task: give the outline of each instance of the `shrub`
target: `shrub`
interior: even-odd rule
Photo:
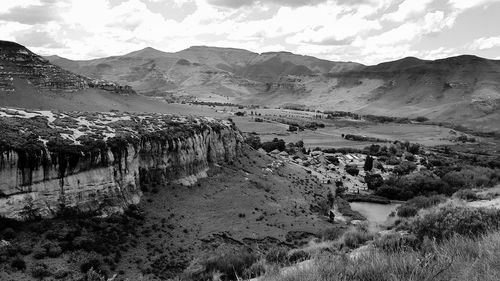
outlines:
[[[306,260],[310,258],[310,254],[302,250],[297,250],[299,251],[295,251],[291,252],[288,258],[288,262],[291,264],[292,264]]]
[[[359,173],[359,171],[357,167],[353,165],[348,165],[345,167],[345,171],[352,176],[357,176]]]
[[[250,267],[245,269],[243,273],[243,278],[245,278],[245,280],[255,278],[264,275],[266,272],[266,266],[265,261],[261,260],[259,260],[251,265]]]
[[[446,206],[439,209],[435,210],[429,214],[416,220],[412,226],[412,230],[421,240],[425,236],[439,240],[450,237],[456,234],[473,237],[483,234],[490,230],[497,230],[500,225],[500,210],[492,209]]]
[[[365,181],[367,184],[368,189],[372,190],[376,190],[378,188],[383,185],[383,179],[381,175],[379,174],[366,174],[365,179]]]
[[[420,122],[425,122],[429,120],[427,117],[421,116],[419,116],[415,118],[415,121]]]
[[[384,252],[393,253],[414,249],[419,245],[418,241],[416,236],[412,235],[405,235],[398,233],[392,233],[390,234],[384,235],[374,240],[374,245],[378,248],[384,251]]]
[[[447,183],[456,190],[464,188],[489,187],[496,185],[500,180],[500,170],[485,167],[473,166],[467,166],[458,171],[451,171],[445,174],[442,178]]]
[[[16,234],[16,232],[11,228],[6,228],[3,232],[3,238],[7,240],[9,240],[15,238]]]
[[[404,175],[408,174],[416,169],[417,167],[415,163],[408,161],[404,161],[400,164],[395,166],[394,169],[394,173],[398,174],[399,175]]]
[[[464,200],[468,201],[472,201],[477,200],[479,199],[476,193],[473,191],[469,189],[463,189],[461,190],[460,190],[455,193],[454,192],[454,197]]]
[[[403,218],[412,217],[418,214],[418,210],[416,207],[408,205],[402,205],[397,208],[397,215],[400,217],[405,217]]]
[[[411,199],[406,202],[405,204],[414,206],[418,209],[422,209],[429,208],[433,206],[437,205],[446,201],[448,199],[443,195],[433,195],[428,197],[424,196],[418,196]]]
[[[24,271],[26,268],[26,262],[20,257],[16,257],[11,263],[12,268],[13,268],[20,271]]]
[[[195,262],[199,264],[193,267],[200,267],[204,269],[191,272],[188,271],[193,264],[187,269],[186,275],[189,280],[205,280],[212,279],[212,274],[219,272],[222,276],[222,280],[236,280],[237,276],[241,276],[258,260],[257,256],[249,251],[249,249],[240,249],[240,251],[233,251],[217,252],[207,256],[203,257]]]
[[[345,231],[346,230],[339,227],[332,227],[325,229],[321,234],[321,238],[326,241],[334,241],[341,237]]]
[[[429,195],[442,194],[451,195],[455,190],[450,189],[448,185],[438,177],[432,173],[428,172],[420,172],[400,177],[392,177],[385,181],[383,186],[382,186],[375,191],[376,195],[385,197],[389,199],[398,200],[408,200],[420,195]]]
[[[33,257],[36,259],[41,259],[45,258],[46,254],[46,249],[38,246],[33,249]]]
[[[251,146],[251,147],[255,149],[259,149],[262,146],[260,137],[256,135],[250,135],[245,139],[245,143],[246,143]]]
[[[27,255],[32,253],[33,251],[32,245],[28,242],[23,242],[18,245],[19,251],[22,255]]]
[[[342,237],[343,243],[346,246],[352,249],[356,248],[362,245],[368,241],[373,239],[373,234],[369,232],[365,229],[356,228],[354,229],[348,230],[348,231],[344,233]]]
[[[275,138],[274,137],[273,141],[267,142],[262,143],[262,147],[266,152],[270,152],[274,150],[284,151],[286,147],[284,140]]]
[[[44,278],[52,275],[47,265],[43,263],[36,263],[31,270],[31,276],[37,279],[42,279]]]
[[[102,263],[101,260],[97,259],[89,259],[91,260],[84,261],[80,266],[80,270],[82,273],[86,273],[91,269],[93,269],[95,271],[100,271]]]
[[[48,256],[53,258],[58,257],[62,254],[62,248],[58,245],[50,245],[49,249],[48,247],[47,250],[47,254]]]
[[[282,247],[278,247],[272,249],[266,254],[265,259],[268,263],[274,264],[283,265],[287,264],[288,260],[288,249]]]

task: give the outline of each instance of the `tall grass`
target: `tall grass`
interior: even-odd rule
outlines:
[[[401,280],[415,281],[426,280],[489,281],[500,280],[500,233],[496,232],[477,238],[470,238],[456,235],[440,243],[429,241],[420,251],[408,250],[397,252],[390,252],[374,249],[352,260],[347,254],[339,255],[330,255],[317,258],[311,267],[297,270],[284,276],[277,274],[267,275],[262,279],[268,281],[311,281],[315,280],[322,281],[346,280],[379,281],[388,280],[392,281]]]

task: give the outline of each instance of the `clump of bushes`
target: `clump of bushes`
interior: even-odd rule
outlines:
[[[274,150],[284,151],[286,147],[285,141],[281,139],[274,138],[272,141],[262,143],[261,147],[267,152],[270,152]]]
[[[349,248],[353,249],[358,247],[373,239],[374,238],[374,234],[370,232],[366,226],[364,225],[358,225],[356,227],[346,231],[342,236],[342,243]]]
[[[380,236],[375,239],[374,242],[375,247],[385,252],[390,253],[395,253],[415,249],[418,247],[419,243],[417,238],[415,235],[409,234],[392,233]]]
[[[445,206],[434,211],[416,220],[412,225],[412,231],[420,239],[427,237],[439,240],[449,238],[457,234],[469,237],[476,237],[490,231],[498,230],[500,226],[500,210],[495,209],[477,208],[473,208],[450,206]]]
[[[382,186],[375,190],[375,194],[393,200],[408,200],[417,196],[423,195],[421,196],[440,194],[451,195],[455,190],[450,189],[447,183],[431,172],[421,172],[419,173],[415,173],[399,177],[391,177],[385,181]]]
[[[192,263],[186,270],[184,275],[189,280],[211,280],[215,274],[219,275],[222,280],[235,280],[243,275],[244,273],[249,274],[248,270],[252,265],[258,261],[258,256],[249,249],[240,249],[238,250],[222,250],[202,257],[192,262]],[[199,268],[203,268],[200,271]]]
[[[20,271],[24,271],[26,268],[26,262],[20,257],[16,257],[11,263],[12,268],[13,268]]]
[[[352,176],[357,176],[359,173],[359,169],[354,165],[348,165],[345,167],[345,171]]]
[[[43,263],[37,263],[32,267],[31,271],[31,275],[33,278],[40,279],[51,276],[52,274],[47,265]]]
[[[402,205],[397,208],[397,215],[400,217],[406,218],[408,217],[412,217],[418,214],[418,210],[415,206],[407,205]]]
[[[405,175],[410,173],[416,169],[417,167],[415,163],[410,161],[404,161],[399,164],[395,166],[393,172],[398,175]]]
[[[454,195],[454,197],[467,201],[471,201],[478,200],[479,198],[475,192],[469,189],[464,189],[457,191]]]
[[[407,201],[403,204],[397,208],[397,213],[399,217],[412,217],[417,215],[420,209],[426,209],[444,202],[448,199],[443,195],[433,195],[431,196],[418,196],[411,199]]]

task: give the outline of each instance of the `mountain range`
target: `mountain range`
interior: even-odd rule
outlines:
[[[193,101],[261,105],[272,107],[291,105],[326,110],[350,111],[363,114],[412,117],[424,116],[436,121],[451,122],[482,130],[500,130],[496,124],[500,119],[500,61],[466,55],[436,60],[423,60],[411,57],[369,66],[353,62],[336,62],[285,52],[270,52],[260,54],[241,49],[196,46],[173,53],[147,48],[124,55],[90,60],[71,60],[57,56],[37,57],[63,71],[93,81],[107,81],[120,85],[130,85],[140,97],[147,96],[174,101]],[[3,66],[8,55],[3,51],[0,60]],[[0,51],[5,49],[4,44],[0,44]],[[115,103],[121,99],[115,98]]]

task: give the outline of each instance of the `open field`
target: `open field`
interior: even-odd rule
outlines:
[[[416,142],[427,146],[444,145],[452,144],[451,139],[456,138],[456,135],[450,133],[450,129],[433,125],[409,124],[396,124],[392,123],[380,124],[371,124],[350,122],[352,126],[346,127],[345,122],[341,121],[328,120],[325,127],[314,130],[307,130],[296,132],[291,132],[287,131],[289,126],[285,124],[274,122],[254,122],[251,117],[233,117],[233,119],[240,130],[248,133],[255,132],[261,137],[262,141],[268,141],[277,138],[282,139],[287,143],[291,142],[304,141],[305,146],[311,148],[318,147],[322,147],[326,148],[331,147],[337,148],[344,147],[352,147],[361,148],[373,143],[367,142],[352,141],[342,138],[342,134],[349,134],[360,135],[393,141],[398,140]]]

